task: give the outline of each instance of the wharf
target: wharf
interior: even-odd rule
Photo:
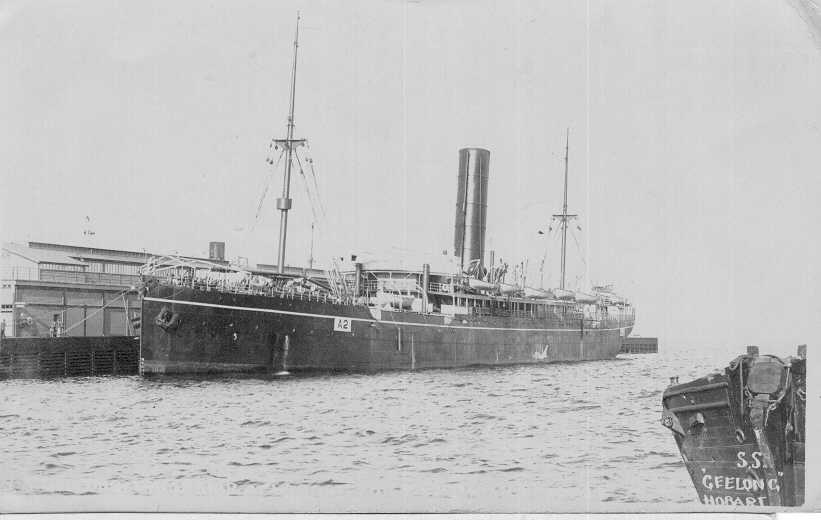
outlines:
[[[108,375],[137,375],[139,370],[139,339],[131,336],[100,336],[94,337],[3,337],[0,341],[0,379],[11,378],[37,378],[74,377]]]
[[[652,337],[627,337],[623,339],[620,353],[658,353],[658,338]]]

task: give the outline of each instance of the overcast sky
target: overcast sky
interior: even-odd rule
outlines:
[[[578,250],[586,250],[592,283],[612,283],[638,306],[638,331],[672,344],[719,345],[737,350],[750,343],[791,350],[797,343],[819,344],[819,224],[821,220],[821,55],[817,31],[797,1],[576,1],[476,3],[464,1],[258,2],[85,2],[6,2],[0,6],[0,163],[2,239],[86,244],[82,231],[88,214],[98,247],[205,255],[209,240],[226,241],[228,256],[274,264],[279,218],[273,203],[281,188],[282,171],[266,164],[269,140],[284,136],[295,12],[303,14],[295,118],[298,136],[308,138],[328,216],[316,245],[318,258],[394,248],[436,252],[452,248],[458,148],[473,145],[491,150],[488,243],[507,262],[529,259],[531,280],[547,246],[548,284],[558,281],[558,246],[536,234],[560,208],[565,130],[570,127],[570,210],[581,214],[581,229],[569,241],[570,279],[575,282],[585,270]],[[305,264],[309,255],[311,212],[301,177],[294,177],[288,264]],[[257,205],[267,183],[271,185],[258,220]]]

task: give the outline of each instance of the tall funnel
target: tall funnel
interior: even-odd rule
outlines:
[[[460,265],[463,270],[467,268],[471,262],[478,259],[480,266],[484,265],[485,237],[487,214],[488,178],[490,151],[479,148],[465,148],[459,150],[459,164],[456,211],[454,243],[454,252],[460,259]]]

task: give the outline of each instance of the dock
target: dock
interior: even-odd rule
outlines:
[[[652,337],[627,337],[623,339],[620,353],[639,353],[643,354],[650,353],[658,353],[658,338]]]
[[[137,375],[139,371],[139,339],[131,336],[105,336],[87,337],[3,337],[0,341],[0,379],[11,378],[43,378],[115,375]]]

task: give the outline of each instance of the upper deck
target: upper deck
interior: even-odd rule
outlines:
[[[149,283],[187,287],[196,290],[255,295],[345,306],[350,305],[365,307],[375,315],[382,311],[473,319],[494,317],[530,320],[564,326],[570,322],[581,323],[590,328],[632,326],[635,316],[633,307],[625,300],[608,291],[597,293],[594,302],[544,297],[540,298],[526,297],[522,288],[502,295],[500,284],[487,284],[484,289],[473,288],[469,276],[402,269],[357,270],[331,273],[323,277],[301,277],[293,275],[262,273],[199,262],[166,261],[150,263],[143,271],[144,279]]]

